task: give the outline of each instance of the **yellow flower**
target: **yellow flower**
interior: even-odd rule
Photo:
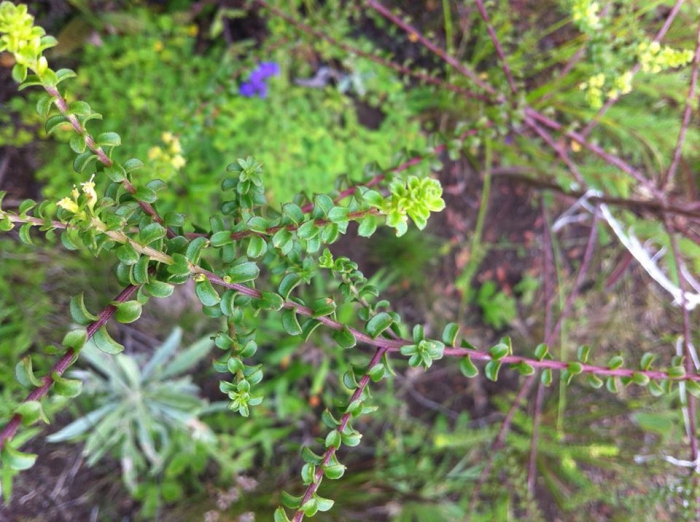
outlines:
[[[162,141],[167,144],[171,142],[174,138],[172,133],[170,132],[163,132],[161,136]]]
[[[162,156],[162,150],[160,147],[156,146],[157,147],[151,147],[148,152],[148,159],[152,161]]]
[[[181,154],[177,154],[170,161],[173,167],[178,170],[183,167],[186,163],[185,159]]]
[[[153,47],[156,52],[161,52],[164,48],[164,46],[162,42],[160,41],[156,41],[153,46]]]
[[[182,150],[181,145],[179,141],[179,139],[175,138],[170,145],[170,152],[174,154],[179,154]]]
[[[87,197],[88,201],[88,205],[90,209],[93,209],[97,199],[96,193],[94,189],[95,188],[94,177],[94,173],[88,182],[81,183],[81,187],[83,188],[83,191]]]
[[[71,197],[72,195],[73,200],[77,201],[80,195],[78,190],[76,186],[74,184],[71,193]]]
[[[65,197],[59,201],[57,205],[62,208],[73,213],[77,213],[79,210],[77,203],[68,197]]]

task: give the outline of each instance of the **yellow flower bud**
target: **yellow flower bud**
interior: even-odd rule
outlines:
[[[178,170],[183,167],[186,163],[186,161],[184,157],[179,154],[177,154],[170,160],[171,164],[174,168]]]
[[[68,197],[65,197],[59,201],[57,205],[62,208],[73,213],[77,213],[79,210],[77,203]]]
[[[81,187],[83,188],[83,191],[87,197],[88,201],[88,205],[90,209],[93,209],[95,204],[97,200],[97,196],[94,189],[95,185],[94,181],[94,173],[88,182],[81,183]]]

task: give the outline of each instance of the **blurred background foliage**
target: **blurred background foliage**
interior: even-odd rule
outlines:
[[[252,155],[264,165],[268,200],[278,206],[301,192],[320,193],[362,177],[367,164],[391,165],[399,152],[425,149],[429,132],[452,132],[462,121],[469,127],[484,117],[504,125],[502,134],[483,132],[469,139],[462,156],[446,157],[441,177],[449,207],[422,235],[411,229],[402,239],[382,232],[367,242],[343,241],[333,249],[351,256],[407,320],[438,326],[456,316],[475,345],[486,346],[507,332],[525,352],[541,340],[543,328],[542,268],[533,232],[541,232],[540,199],[553,216],[567,207],[555,194],[531,190],[552,182],[574,191],[576,184],[541,140],[506,131],[513,114],[397,77],[397,73],[300,31],[282,18],[247,8],[243,2],[29,1],[40,22],[60,39],[52,59],[78,71],[69,98],[86,100],[105,117],[90,129],[117,130],[129,155],[146,160],[151,172],[167,182],[163,209],[186,213],[192,222],[205,226],[212,208],[218,207],[223,168],[236,158]],[[54,444],[33,448],[41,454],[36,473],[18,476],[12,502],[0,512],[33,521],[63,502],[65,519],[268,520],[279,501],[278,490],[298,488],[299,447],[325,434],[318,420],[321,411],[347,392],[338,378],[353,364],[366,363],[366,353],[339,354],[321,331],[306,342],[287,336],[276,318],[256,317],[260,361],[268,369],[260,390],[267,399],[249,420],[226,412],[205,344],[214,324],[200,315],[186,287],[165,304],[148,307],[141,321],[115,332],[128,351],[110,363],[86,354],[78,372],[92,386],[64,412],[61,399],[48,407]],[[324,496],[338,500],[335,508],[318,520],[464,520],[478,485],[478,507],[469,520],[628,520],[693,519],[696,484],[660,460],[661,451],[680,454],[685,449],[678,394],[655,400],[632,390],[615,397],[577,384],[547,394],[542,411],[536,467],[540,476],[533,499],[526,485],[533,425],[530,407],[517,414],[503,449],[491,447],[501,422],[514,400],[515,378],[505,373],[498,383],[464,380],[450,360],[423,374],[396,360],[396,376],[373,395],[382,414],[360,421],[363,443],[347,455],[350,468],[343,480],[324,485]],[[0,239],[0,411],[7,416],[23,393],[13,376],[16,362],[28,354],[47,353],[65,321],[68,296],[84,290],[87,302],[106,306],[113,277],[93,260],[67,255],[50,246],[30,249],[7,237]],[[675,344],[678,321],[667,301],[638,271],[629,270],[611,293],[608,277],[625,253],[602,226],[597,266],[560,335],[561,355],[567,358],[579,343],[590,343],[601,360],[620,352],[636,361],[642,353]],[[565,75],[556,75],[584,43],[568,22],[568,2],[545,2],[514,8],[506,2],[488,3],[491,22],[508,52],[509,65],[535,108],[553,111],[574,130],[595,115],[579,85],[597,71],[596,64],[582,59]],[[669,165],[688,79],[687,69],[660,75],[640,73],[632,93],[622,98],[591,134],[593,141],[642,168],[659,169]],[[47,139],[34,112],[37,93],[12,93],[3,68],[0,120],[0,151],[20,157],[21,175],[5,180],[12,197],[62,198],[75,182],[68,131]],[[334,39],[367,52],[378,48],[460,85],[468,85],[383,21],[366,15],[354,2],[271,2]],[[465,2],[392,2],[412,14],[417,24],[500,88],[506,85],[484,26]],[[612,15],[612,34],[629,40],[657,27],[670,2],[622,2]],[[572,286],[588,231],[572,226],[554,240],[559,310]],[[640,195],[634,181],[565,142],[588,184],[614,197]],[[668,237],[656,217],[623,209],[619,218],[642,238],[670,252]],[[267,80],[267,97],[241,96],[239,89],[260,62],[276,62],[281,73]],[[667,38],[674,47],[692,48],[691,6],[685,5]],[[95,413],[110,404],[127,411],[136,404],[149,413],[115,428]],[[164,376],[158,393],[146,393],[144,374],[161,357],[157,367],[180,360],[179,371]],[[496,157],[491,195],[480,180],[485,142]],[[104,364],[120,365],[123,379],[106,382],[99,368]],[[321,298],[328,282],[319,274],[307,290],[309,299]],[[700,270],[697,243],[683,240],[682,249]],[[684,150],[698,150],[700,131],[691,125]],[[196,355],[183,362],[178,356],[180,346],[200,347]],[[697,171],[699,154],[687,154],[687,173]],[[689,173],[679,189],[697,190],[697,182]],[[48,491],[41,502],[26,500],[33,490]],[[339,308],[338,319],[351,321],[353,312]],[[485,209],[483,227],[476,226],[479,207]],[[493,458],[492,469],[482,478],[484,463]]]

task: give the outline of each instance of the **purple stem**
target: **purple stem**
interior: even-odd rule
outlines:
[[[319,487],[324,474],[324,466],[328,464],[336,452],[338,448],[331,446],[324,452],[322,462],[318,467],[315,474],[314,481],[308,486],[300,506],[302,506],[310,500]],[[365,373],[360,380],[359,385],[350,398],[348,404],[360,398],[370,380],[369,374]],[[368,371],[378,363],[387,350],[384,348],[379,348],[375,353],[368,366]],[[337,429],[340,433],[345,429],[352,415],[349,411],[341,417],[340,424]],[[293,522],[301,522],[304,517],[304,513],[300,508],[294,513]]]
[[[683,261],[678,243],[672,223],[667,218],[665,225],[671,242],[673,254],[678,273],[679,285],[681,292],[680,304],[682,308],[683,328],[683,341],[685,358],[684,362],[687,374],[695,372],[690,343],[691,338],[690,321],[690,316],[687,304],[686,292],[687,282],[684,274],[683,265]],[[698,443],[696,421],[696,398],[691,394],[687,394],[688,406],[688,434],[691,450],[691,461],[695,463],[694,475],[698,465]]]
[[[504,98],[501,94],[497,93],[494,88],[480,78],[477,73],[466,67],[453,57],[429,40],[419,31],[409,24],[405,22],[399,17],[395,15],[380,3],[374,0],[366,0],[367,5],[376,11],[381,15],[407,33],[411,39],[418,41],[426,48],[432,52],[463,75],[470,79],[478,86],[490,95],[497,97],[497,101],[503,102]]]
[[[61,377],[67,369],[72,365],[76,358],[76,352],[71,348],[58,360],[50,371],[41,379],[43,384],[39,387],[34,389],[22,402],[25,402],[38,400],[46,396],[54,381],[51,375],[56,374]],[[113,316],[116,311],[116,307],[110,304],[99,314],[98,319],[87,327],[87,338],[90,339],[100,327],[102,327]],[[21,415],[15,414],[0,433],[0,448],[14,437],[21,423]],[[127,301],[139,287],[131,285],[125,288],[114,300],[120,303]]]
[[[564,135],[575,141],[598,156],[609,164],[618,168],[635,179],[642,185],[650,190],[659,199],[665,200],[664,194],[655,187],[642,173],[619,158],[608,153],[599,146],[589,142],[579,133],[572,131],[566,131],[564,126],[529,107],[525,109],[525,113],[531,124],[533,120],[541,123],[548,127],[558,131],[562,131]]]
[[[482,0],[476,0],[477,8],[485,24],[497,54],[502,64],[503,71],[506,76],[512,94],[516,94],[517,90],[516,86],[498,37],[489,20],[488,14],[485,8]]]
[[[97,146],[93,138],[82,125],[74,114],[70,114],[68,104],[57,88],[44,86],[45,89],[49,95],[55,98],[55,103],[62,115],[66,117],[73,128],[77,133],[85,136],[85,142],[88,148],[96,154],[99,161],[105,166],[110,167],[113,165],[113,161],[108,157],[102,148]],[[139,206],[158,223],[166,228],[168,237],[173,238],[177,236],[170,228],[166,226],[163,220],[149,203],[142,201],[138,201]],[[138,190],[125,178],[122,183],[126,189],[130,194],[135,194]]]
[[[658,187],[662,190],[673,181],[681,156],[681,151],[690,122],[691,117],[693,110],[693,102],[697,102],[696,98],[696,90],[698,78],[698,73],[700,65],[700,23],[696,35],[696,44],[691,76],[690,87],[686,98],[682,122],[674,152],[672,162],[667,172],[663,174]]]

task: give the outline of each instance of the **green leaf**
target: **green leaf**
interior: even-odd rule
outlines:
[[[352,391],[359,388],[359,384],[358,384],[352,371],[348,371],[344,373],[342,380],[345,387]]]
[[[687,391],[695,397],[700,399],[700,385],[697,381],[689,380],[685,382],[685,383]],[[640,384],[641,386],[645,386],[645,384]]]
[[[144,163],[140,160],[136,158],[132,158],[123,163],[123,167],[126,173],[130,173],[135,170],[140,169],[144,167]]]
[[[77,154],[82,154],[86,149],[86,144],[85,135],[81,134],[74,134],[70,137],[69,144],[72,150]]]
[[[366,329],[368,333],[372,338],[376,338],[384,331],[393,323],[393,318],[389,314],[385,312],[381,312],[373,317],[367,322]]]
[[[166,229],[158,223],[154,222],[143,227],[139,233],[139,242],[143,245],[148,245],[157,240],[165,237],[166,233]]]
[[[247,221],[246,224],[251,231],[261,233],[266,233],[268,228],[270,227],[270,222],[266,219],[262,217],[258,216],[254,216]]]
[[[381,381],[384,377],[386,372],[385,366],[379,362],[369,370],[368,374],[372,382],[377,382]]]
[[[120,261],[126,265],[132,265],[137,263],[140,257],[140,255],[134,248],[130,243],[125,243],[115,249],[115,253],[117,257]]]
[[[293,245],[293,234],[285,228],[282,228],[273,235],[272,242],[274,247],[280,249],[285,256],[291,249]]]
[[[293,336],[298,335],[302,333],[302,329],[300,324],[295,309],[288,309],[283,312],[282,317],[282,324],[284,329],[287,334]]]
[[[583,345],[578,348],[577,353],[578,360],[583,363],[587,363],[589,357],[590,351],[590,346],[586,345]]]
[[[301,452],[301,456],[305,463],[306,462],[318,466],[323,462],[323,457],[316,454],[312,451],[306,446],[304,446]]]
[[[320,227],[317,226],[314,221],[307,221],[298,228],[297,232],[298,238],[308,240],[317,236],[320,231]]]
[[[52,373],[52,378],[54,382],[53,391],[58,395],[70,398],[73,398],[77,396],[81,393],[83,384],[81,380],[64,378],[59,375],[55,372]]]
[[[301,276],[296,273],[287,273],[283,278],[279,286],[278,290],[284,299],[288,299],[291,292],[302,280]]]
[[[25,356],[15,365],[15,374],[18,381],[21,385],[27,388],[35,387],[39,387],[43,385],[43,381],[34,375],[32,364],[32,360],[30,356]]]
[[[304,514],[309,518],[314,516],[318,511],[318,503],[316,499],[312,497],[302,505],[301,509]]]
[[[498,360],[491,360],[487,362],[487,363],[484,369],[485,376],[492,381],[497,381],[499,371],[502,363]]]
[[[98,135],[96,139],[97,146],[104,146],[115,147],[121,145],[121,138],[118,133],[112,132],[106,132]]]
[[[246,253],[249,258],[256,258],[260,256],[265,254],[267,250],[267,244],[265,240],[259,236],[255,235],[250,237]]]
[[[171,227],[180,227],[184,226],[185,222],[185,216],[183,213],[171,212],[164,213],[163,220],[166,226]]]
[[[21,421],[23,426],[31,426],[40,420],[49,425],[49,421],[44,412],[41,403],[35,400],[27,401],[22,403],[15,409],[14,413],[21,415]]]
[[[596,389],[598,389],[602,387],[604,383],[603,382],[597,375],[590,373],[592,374],[588,374],[587,379],[588,384],[592,387]]]
[[[304,213],[298,205],[294,203],[287,203],[282,206],[282,213],[288,217],[294,224],[298,224],[304,220]]]
[[[97,155],[92,152],[91,150],[87,150],[76,157],[73,163],[73,168],[78,174],[82,174],[92,164],[98,159]]]
[[[442,340],[446,345],[455,346],[456,341],[459,330],[459,326],[455,323],[448,323],[444,328],[442,334]]]
[[[303,501],[303,496],[293,496],[283,490],[281,494],[281,499],[284,506],[288,507],[290,509],[298,509],[301,505],[302,499]]]
[[[649,391],[654,397],[658,397],[663,396],[665,392],[661,384],[655,381],[651,381],[648,387]]]
[[[56,100],[56,98],[51,96],[47,94],[43,94],[38,100],[36,106],[36,110],[38,114],[42,119],[46,119],[50,113],[51,107]]]
[[[219,295],[208,278],[204,277],[203,279],[195,284],[195,293],[202,304],[206,306],[214,306],[220,302],[220,297]]]
[[[479,372],[478,368],[474,364],[469,355],[468,355],[459,360],[459,368],[461,372],[465,377],[469,378],[473,378],[478,376]]]
[[[185,277],[185,280],[189,278],[190,271],[189,264],[187,259],[183,254],[175,253],[171,256],[173,257],[174,263],[168,266],[167,269],[168,273],[172,274],[178,277]]]
[[[615,370],[618,369],[623,366],[624,362],[623,358],[620,356],[615,356],[610,359],[608,366],[611,370]]]
[[[508,355],[509,353],[509,349],[507,345],[502,343],[500,343],[492,347],[491,347],[489,351],[494,360],[499,360]]]
[[[536,358],[540,361],[541,361],[547,357],[548,353],[548,347],[546,344],[540,343],[536,348],[534,353],[535,357]]]
[[[535,372],[535,368],[530,364],[524,361],[522,361],[517,364],[513,366],[521,375],[526,376],[532,376]]]
[[[656,355],[652,353],[645,353],[642,357],[640,363],[640,369],[647,371],[650,370],[656,357]]]
[[[133,197],[138,201],[139,201],[151,204],[157,201],[157,196],[156,192],[152,189],[145,186],[141,186],[137,188],[135,193],[133,193]]]
[[[64,337],[61,344],[67,348],[71,348],[77,352],[84,346],[87,340],[87,330],[84,328],[80,328],[69,331]]]
[[[72,69],[63,68],[56,71],[56,78],[59,83],[68,79],[77,77],[76,73]],[[53,41],[54,42],[48,41],[45,43],[54,46],[58,44],[58,43],[54,38]],[[44,37],[42,40],[42,46],[44,43]]]
[[[286,513],[282,507],[278,507],[275,511],[274,513],[274,517],[273,522],[291,522]],[[283,491],[283,495],[285,494]]]
[[[351,431],[345,431],[341,434],[342,442],[345,445],[349,447],[354,447],[358,445],[361,441],[362,436],[358,431],[353,430]]]
[[[568,370],[563,370],[560,375],[560,379],[564,384],[569,385],[573,377],[573,374]]]
[[[45,126],[45,130],[47,134],[50,134],[62,125],[68,123],[68,119],[61,114],[57,114],[59,115],[54,115],[49,117],[46,121]]]
[[[144,288],[151,296],[158,298],[162,298],[169,297],[174,291],[174,285],[160,281],[154,280],[146,284]]]
[[[301,336],[304,341],[308,340],[308,339],[316,328],[322,324],[318,320],[312,319],[308,319],[302,326]]]
[[[0,220],[0,232],[6,232],[11,230],[15,227],[14,226],[13,222],[8,218],[10,217],[6,217]]]
[[[9,443],[6,442],[3,446],[1,456],[2,464],[14,470],[20,471],[28,469],[32,467],[36,461],[37,455],[33,454],[23,453],[11,447]]]
[[[107,331],[106,326],[102,325],[95,333],[92,338],[98,349],[107,354],[112,355],[120,353],[124,350],[124,346],[114,341]]]
[[[650,378],[645,374],[637,372],[635,372],[632,377],[632,382],[633,382],[637,385],[642,386],[646,386],[650,383]]]
[[[132,284],[136,285],[140,285],[149,282],[148,265],[149,267],[150,260],[148,256],[145,255],[140,257],[136,263],[130,267],[130,279]]]
[[[331,222],[336,223],[344,222],[349,220],[348,215],[350,211],[347,207],[340,207],[336,206],[331,209],[328,213],[328,218]]]
[[[241,263],[230,268],[227,273],[232,283],[242,283],[254,280],[259,276],[260,270],[256,263],[251,261]]]
[[[207,239],[203,237],[198,237],[193,239],[187,247],[185,254],[185,256],[190,262],[194,264],[198,264],[202,251],[202,249],[206,247],[208,243]]]
[[[551,368],[544,368],[541,373],[541,382],[544,386],[548,387],[552,384],[553,380],[553,377]]]
[[[332,337],[337,343],[340,347],[345,348],[351,348],[355,346],[357,341],[353,333],[349,329],[346,325],[343,325],[343,328],[334,332]]]
[[[87,309],[84,303],[84,295],[81,293],[71,298],[69,307],[71,316],[74,321],[79,324],[85,326],[90,324],[98,319],[98,317],[90,313]]]
[[[578,362],[570,362],[568,366],[568,370],[572,375],[576,375],[581,373],[583,369],[582,364]]]
[[[26,223],[21,225],[19,229],[19,237],[22,242],[29,245],[33,244],[31,237],[31,231],[32,223]]]
[[[686,371],[684,367],[682,366],[671,366],[667,371],[669,378],[674,379],[681,379],[685,377],[686,375]]]
[[[612,376],[607,378],[605,383],[607,388],[609,392],[614,393],[619,393],[618,379]]]
[[[88,116],[94,112],[87,102],[81,100],[77,100],[69,103],[69,112],[77,116]]]
[[[126,171],[123,166],[116,162],[115,162],[110,166],[105,168],[105,173],[109,178],[111,180],[116,183],[119,183],[126,179]]]
[[[317,504],[318,511],[322,512],[326,512],[330,510],[334,504],[334,500],[324,498],[317,495],[315,495],[315,499]]]
[[[363,407],[363,403],[361,399],[356,399],[351,401],[346,408],[345,412],[351,414],[354,418],[362,414]]]
[[[336,308],[335,302],[330,298],[320,298],[315,300],[311,307],[313,313],[312,317],[316,318],[330,315],[335,312]]]
[[[114,317],[119,323],[132,323],[140,318],[142,311],[142,305],[139,301],[133,300],[123,302],[112,302],[111,304],[117,308]]]
[[[361,237],[371,237],[376,230],[377,226],[377,221],[376,216],[372,215],[368,215],[361,220],[358,229],[358,235]]]
[[[336,480],[341,478],[344,474],[346,470],[346,466],[339,464],[333,464],[331,465],[327,465],[322,468],[325,476],[331,480]]]
[[[284,301],[282,297],[278,294],[274,292],[262,292],[261,298],[257,301],[256,305],[258,308],[272,311],[276,311],[281,309],[284,305]]]
[[[210,240],[212,247],[218,248],[223,246],[234,242],[231,231],[227,230],[223,230],[215,233],[211,236]]]
[[[338,430],[332,430],[327,434],[325,441],[325,448],[328,449],[332,447],[337,449],[340,448],[342,443],[341,434]]]

